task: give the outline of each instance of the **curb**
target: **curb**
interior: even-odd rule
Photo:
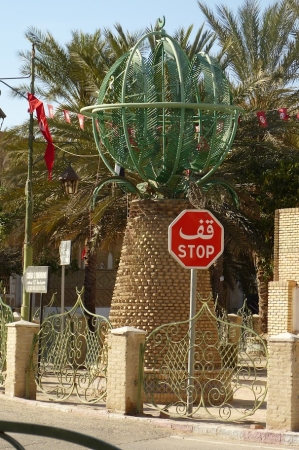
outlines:
[[[130,416],[98,408],[92,408],[92,405],[88,405],[88,409],[76,404],[72,405],[64,405],[56,403],[47,403],[35,400],[31,400],[15,397],[6,397],[4,394],[1,398],[7,400],[25,404],[29,406],[54,409],[68,413],[73,412],[77,414],[98,416],[102,416],[107,419],[111,418],[121,420],[139,421],[148,422],[158,427],[164,428],[168,428],[174,431],[186,432],[190,434],[213,437],[220,437],[226,440],[234,440],[267,444],[276,444],[284,445],[299,446],[299,433],[288,431],[278,431],[267,429],[251,429],[249,424],[241,424],[237,426],[233,424],[202,422],[189,421],[185,419],[169,419],[152,417],[148,415],[140,416]]]

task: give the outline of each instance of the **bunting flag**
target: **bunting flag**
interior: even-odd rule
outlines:
[[[63,110],[65,119],[67,123],[71,123],[70,115],[68,110]]]
[[[216,133],[218,134],[222,132],[224,128],[224,122],[223,120],[219,120],[218,122],[217,120],[216,129]]]
[[[258,117],[259,123],[261,127],[268,127],[268,125],[265,113],[264,111],[260,111],[256,113],[257,117]]]
[[[55,153],[55,149],[46,118],[43,103],[39,100],[32,94],[28,93],[29,108],[29,112],[32,113],[36,111],[37,118],[40,130],[47,142],[47,145],[44,157],[48,171],[48,179],[51,180],[52,178],[52,171],[54,164]]]
[[[80,127],[83,131],[84,129],[84,115],[81,114],[77,114],[79,122]]]
[[[30,112],[37,111],[41,111],[37,108],[42,108],[43,113],[37,113],[38,117],[42,117],[39,121],[40,128],[47,140],[46,136],[50,136],[47,123],[45,120],[45,116],[42,102],[32,95],[33,94],[28,94],[28,100],[30,95]],[[49,179],[51,179],[51,171],[54,164],[54,150],[51,150],[51,144],[47,148],[45,158],[49,173]],[[261,110],[256,113],[260,127],[268,127],[268,123],[265,111]],[[137,145],[135,131],[133,128],[128,128],[129,139],[132,146],[137,149]],[[286,121],[291,118],[288,114],[287,108],[279,108],[277,111],[281,120]],[[197,147],[199,150],[207,150],[209,147],[202,136]],[[77,113],[80,128],[84,131],[85,119],[85,115]],[[217,134],[222,132],[224,128],[224,120],[218,120],[216,127],[216,132]],[[67,123],[71,123],[71,118],[69,110],[63,110],[65,120]],[[54,118],[54,109],[52,104],[48,104],[48,114],[51,119]],[[197,123],[195,126],[195,133],[200,133],[203,129],[203,125]],[[98,120],[96,118],[95,123],[98,133],[100,130]],[[239,124],[242,122],[242,117],[240,113],[237,119]],[[296,120],[299,120],[299,111],[296,116]],[[117,128],[114,128],[114,133],[118,134]],[[161,127],[157,127],[157,132],[160,132]],[[52,142],[52,138],[48,141],[48,145]],[[43,126],[44,120],[46,125],[45,127]],[[108,125],[113,126],[109,122]],[[271,110],[272,112],[276,110]]]
[[[287,108],[280,108],[278,111],[281,119],[286,121],[287,120],[289,119],[289,115],[287,113]]]
[[[86,254],[86,247],[84,246],[83,250],[82,248],[81,256],[81,260],[83,260],[85,258]]]
[[[205,137],[201,136],[198,143],[197,148],[198,151],[205,151],[210,150],[210,147],[208,142]]]
[[[48,113],[50,118],[53,118],[54,116],[54,110],[53,105],[49,104],[47,105],[48,107]]]
[[[139,150],[137,144],[136,140],[135,139],[136,136],[135,131],[133,128],[128,127],[129,141],[132,147],[134,147],[138,150]]]

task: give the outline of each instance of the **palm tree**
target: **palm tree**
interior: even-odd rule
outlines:
[[[296,83],[298,76],[298,58],[299,42],[297,38],[298,13],[291,0],[283,0],[272,4],[262,11],[256,0],[245,0],[235,15],[227,6],[217,5],[215,15],[208,6],[199,0],[198,5],[206,17],[208,24],[217,37],[217,42],[223,52],[223,65],[231,82],[234,99],[244,110],[232,150],[219,172],[219,176],[229,175],[231,182],[257,202],[260,208],[260,218],[255,222],[267,246],[267,252],[255,251],[258,281],[260,314],[262,318],[262,331],[267,332],[267,284],[271,277],[271,259],[269,259],[273,249],[273,226],[269,228],[269,222],[274,222],[274,209],[269,209],[265,200],[271,194],[267,180],[270,172],[275,179],[275,174],[280,175],[282,162],[287,168],[291,160],[298,162],[298,122],[292,118],[297,111],[298,90]],[[268,128],[260,128],[257,123],[256,112],[262,110],[266,112],[269,124]],[[282,122],[277,111],[283,107],[288,108],[291,119]]]
[[[93,191],[100,179],[108,177],[107,168],[100,161],[94,146],[91,124],[87,120],[83,131],[77,124],[77,114],[82,106],[96,101],[98,89],[107,69],[118,56],[99,29],[93,34],[85,34],[81,32],[72,32],[72,41],[64,47],[59,44],[50,33],[43,33],[32,28],[26,32],[26,37],[35,44],[36,54],[35,62],[37,83],[36,96],[58,106],[54,118],[48,120],[56,147],[56,160],[50,190],[43,163],[34,164],[34,211],[33,232],[36,255],[46,245],[59,245],[60,239],[72,239],[75,245],[86,243],[85,302],[92,313],[95,308],[95,248],[109,238],[114,239],[116,234],[120,233],[124,222],[118,215],[118,222],[109,219],[109,210],[114,208],[121,211],[126,219],[126,208],[122,199],[124,193],[119,189],[105,189],[91,214],[90,208]],[[23,150],[27,131],[27,123],[10,131],[7,152],[10,164],[2,178],[5,183],[5,188],[1,194],[6,210],[15,216],[14,226],[10,234],[21,243],[23,235],[22,221],[24,216],[25,206],[23,192],[26,176],[26,154]],[[58,182],[59,174],[63,171],[64,159],[70,159],[81,180],[79,193],[70,200],[64,196]],[[35,161],[42,159],[44,150],[43,139],[37,127],[34,131],[35,135]],[[29,71],[30,53],[19,52],[25,61],[22,71]],[[138,34],[128,35],[128,42],[121,51],[126,51],[128,46],[138,38]],[[71,111],[71,124],[66,123],[63,118],[63,110]],[[29,91],[29,86],[23,85],[18,88],[25,92]],[[118,25],[119,43],[124,33]],[[111,32],[109,37],[111,41],[117,37]],[[103,216],[107,210],[107,220]]]
[[[61,46],[50,33],[43,33],[33,28],[27,30],[26,37],[35,44],[36,54],[36,77],[38,81],[35,95],[57,105],[57,111],[54,119],[49,119],[52,135],[58,148],[68,141],[79,142],[81,146],[80,153],[85,157],[81,159],[72,159],[78,163],[74,166],[81,179],[81,190],[70,202],[61,193],[57,183],[58,173],[54,170],[51,193],[46,188],[46,181],[41,176],[41,166],[37,164],[34,168],[34,179],[39,188],[35,190],[35,216],[33,226],[36,248],[42,248],[46,241],[57,245],[61,237],[74,240],[76,242],[87,241],[87,248],[85,301],[92,313],[94,273],[92,265],[94,261],[93,250],[95,246],[122,229],[126,216],[126,208],[123,191],[119,189],[101,191],[101,197],[97,199],[94,212],[90,213],[90,202],[93,190],[101,179],[108,175],[102,163],[89,157],[96,156],[93,147],[93,140],[90,125],[87,121],[83,132],[75,123],[77,114],[82,106],[95,103],[99,87],[106,72],[120,55],[128,51],[141,36],[141,32],[132,33],[124,32],[120,24],[115,24],[116,33],[108,29],[98,30],[93,34],[86,34],[79,32],[73,32],[71,41],[65,46]],[[26,167],[18,146],[28,130],[25,126],[12,131],[16,134],[15,146],[11,146],[10,158],[14,162],[12,170],[17,173],[22,187],[25,179],[16,160]],[[188,27],[185,40],[181,29],[180,36],[191,53],[199,50],[211,40],[211,33],[203,33],[201,28],[193,44],[188,43],[192,27]],[[24,205],[20,198],[20,191],[10,198],[10,188],[7,183],[7,207],[17,208],[18,211],[24,211]],[[21,72],[28,73],[30,61],[30,53],[19,52],[25,62]],[[71,112],[72,124],[66,124],[61,113],[65,109]],[[27,85],[23,85],[18,88],[25,92],[29,90]],[[35,147],[38,147],[39,135],[37,130]],[[36,156],[42,155],[42,146],[40,150]],[[71,147],[63,149],[72,153]],[[58,158],[56,165],[61,172]],[[15,235],[21,229],[14,228]],[[112,220],[111,217],[118,217],[118,221]],[[119,211],[120,219],[114,211]],[[91,281],[87,282],[89,275]],[[115,214],[110,214],[111,209]],[[129,173],[126,178],[130,179]],[[22,236],[22,231],[18,234]]]
[[[227,6],[221,5],[216,6],[217,16],[202,2],[198,0],[198,5],[206,17],[209,25],[216,34],[218,44],[225,52],[227,58],[226,66],[235,90],[235,101],[243,102],[243,106],[246,111],[277,108],[277,104],[280,99],[285,107],[293,106],[297,90],[293,88],[292,83],[296,80],[298,73],[298,65],[296,55],[298,54],[299,44],[296,38],[298,15],[291,7],[293,3],[289,0],[284,0],[274,3],[262,11],[257,0],[245,0],[238,10],[236,16]]]

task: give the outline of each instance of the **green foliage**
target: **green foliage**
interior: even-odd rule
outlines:
[[[6,247],[2,246],[0,241],[0,276],[8,276],[13,273],[20,274],[22,273],[22,253],[20,249],[15,247]]]
[[[299,52],[298,27],[298,5],[290,0],[275,2],[262,11],[256,0],[245,0],[235,15],[228,7],[219,5],[215,13],[200,1],[199,5],[206,18],[211,30],[205,31],[200,27],[193,42],[190,42],[192,27],[178,29],[175,36],[190,58],[199,51],[212,49],[213,42],[217,39],[220,63],[225,70],[233,91],[234,102],[244,109],[232,149],[216,173],[217,179],[209,186],[193,189],[194,179],[190,179],[190,191],[196,206],[210,208],[225,225],[226,247],[224,256],[226,280],[240,279],[243,286],[252,291],[252,278],[256,269],[251,253],[259,256],[266,278],[271,275],[272,267],[274,209],[298,206],[299,123],[296,119],[298,92],[298,56]],[[33,169],[34,213],[33,232],[36,260],[58,271],[59,266],[56,254],[61,239],[71,239],[75,247],[87,240],[92,248],[109,246],[124,229],[127,215],[126,197],[121,189],[105,186],[97,197],[94,211],[90,211],[90,204],[94,190],[109,175],[96,150],[90,121],[86,119],[84,131],[79,128],[76,115],[82,107],[95,103],[104,77],[116,60],[138,41],[142,32],[128,33],[118,23],[114,30],[97,30],[92,34],[73,31],[71,41],[61,46],[52,35],[32,28],[27,31],[26,38],[35,43],[37,80],[36,96],[56,106],[55,119],[48,119],[52,135],[58,147],[52,181],[48,183],[43,158],[45,143],[35,123],[34,158],[36,162]],[[0,206],[0,242],[16,243],[20,250],[23,244],[25,203],[24,188],[27,175],[27,145],[28,123],[9,132],[0,143],[8,162],[1,176]],[[63,149],[73,154],[66,154],[81,179],[79,193],[72,198],[67,198],[62,192],[58,179],[64,168]],[[238,211],[221,186],[230,186],[238,195],[240,206]],[[30,73],[31,52],[19,52],[23,60],[22,74]],[[258,110],[265,110],[269,125],[266,129],[259,127],[256,116]],[[282,122],[276,110],[281,107],[287,107],[291,118]],[[71,111],[72,124],[64,122],[63,109]],[[68,141],[80,143],[80,149],[59,145]],[[146,53],[148,44],[153,50],[156,43],[153,39],[141,50]],[[8,261],[7,250],[3,249],[2,262]],[[26,84],[17,87],[26,92],[30,89]],[[136,178],[131,180],[134,186],[142,181]],[[47,247],[55,253],[44,254]],[[17,259],[11,257],[11,264],[17,264]],[[153,195],[147,190],[144,195]]]

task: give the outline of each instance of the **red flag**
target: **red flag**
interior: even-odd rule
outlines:
[[[81,253],[81,259],[82,261],[85,257],[86,253],[86,247],[84,247]]]
[[[198,151],[205,151],[210,150],[210,147],[208,142],[205,137],[201,136],[198,143],[197,147]]]
[[[139,150],[137,144],[136,139],[135,141],[136,135],[136,133],[134,128],[128,127],[129,141],[132,147],[135,147],[136,150]]]
[[[44,157],[48,171],[48,177],[50,181],[52,178],[52,169],[54,165],[55,149],[46,118],[43,103],[39,100],[32,94],[28,93],[29,108],[29,112],[32,113],[36,111],[39,128],[47,142],[47,145]]]
[[[77,114],[79,122],[80,127],[83,131],[84,127],[84,115],[80,114]]]
[[[64,114],[64,115],[66,122],[71,123],[71,121],[69,111],[65,110],[63,110]]]
[[[48,104],[47,107],[48,105],[48,113],[50,118],[53,118],[54,116],[54,110],[53,105]]]
[[[224,122],[223,120],[219,120],[216,125],[216,133],[218,134],[222,132],[224,128]]]
[[[268,125],[265,113],[264,111],[260,111],[256,113],[257,117],[258,117],[259,123],[261,127],[268,127]]]
[[[287,119],[288,121],[289,115],[287,113],[287,108],[280,108],[278,111],[281,119],[286,121]]]

